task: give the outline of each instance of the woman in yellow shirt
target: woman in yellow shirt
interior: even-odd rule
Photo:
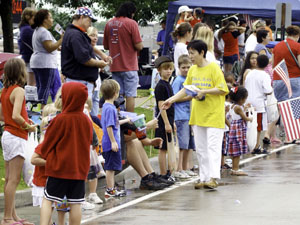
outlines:
[[[194,40],[187,45],[189,55],[194,65],[190,68],[184,85],[195,85],[198,89],[197,94],[193,99],[190,119],[189,123],[193,128],[194,136],[195,138],[196,150],[200,171],[200,182],[194,185],[196,189],[203,188],[216,188],[218,185],[216,179],[220,179],[220,174],[221,154],[223,135],[225,124],[225,95],[229,92],[222,72],[218,65],[213,62],[209,62],[205,59],[207,51],[207,46],[202,40]],[[187,95],[184,88],[176,94],[165,101],[163,107],[166,109],[170,107],[172,103],[179,101]]]

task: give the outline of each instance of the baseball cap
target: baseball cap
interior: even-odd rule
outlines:
[[[188,6],[184,5],[186,6],[180,6],[178,10],[178,14],[182,13],[183,12],[192,12],[193,10],[194,9],[190,9]]]
[[[90,19],[91,17],[92,22],[96,22],[97,20],[94,16],[92,10],[87,7],[81,7],[77,8],[77,9],[75,13],[75,15],[79,15],[88,16]]]
[[[157,58],[154,63],[155,68],[159,68],[159,67],[162,63],[169,62],[173,62],[172,59],[168,58],[170,57],[165,56],[161,56]]]

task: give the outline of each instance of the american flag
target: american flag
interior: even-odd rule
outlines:
[[[292,95],[292,92],[289,76],[287,67],[284,59],[279,63],[278,63],[274,69],[283,81],[285,84],[287,88],[289,97],[293,96]]]
[[[279,108],[281,113],[286,135],[287,141],[291,141],[293,140],[300,139],[300,97],[296,97],[298,98],[291,99],[284,101],[278,103]]]

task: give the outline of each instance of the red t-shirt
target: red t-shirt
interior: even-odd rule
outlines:
[[[28,139],[28,131],[20,128],[22,127],[12,119],[13,108],[13,104],[10,101],[10,96],[12,92],[15,88],[19,87],[18,85],[14,85],[7,88],[3,88],[1,96],[2,111],[4,118],[5,128],[4,130],[18,137],[22,138],[26,140]],[[28,120],[29,122],[28,116],[25,105],[25,96],[22,104],[21,115],[28,124]]]
[[[241,34],[237,31],[233,31],[235,32],[227,32],[222,35],[222,39],[223,39],[225,44],[224,47],[224,56],[231,56],[237,54],[239,54],[238,39],[237,37]]]
[[[194,18],[193,20],[188,23],[190,23],[192,27],[196,26],[194,25],[201,22],[201,19]]]
[[[109,49],[110,55],[113,58],[113,62],[110,68],[112,72],[117,72],[138,71],[138,66],[137,51],[134,46],[134,45],[142,42],[141,36],[140,36],[138,24],[133,20],[129,18],[125,17],[115,17],[108,22],[105,27],[104,33],[103,44],[105,49]]]
[[[291,54],[288,49],[288,48],[284,42],[285,41],[282,41],[276,45],[273,50],[274,60],[274,68],[282,59],[286,59],[285,60],[290,78],[293,78],[300,77],[300,70]],[[300,56],[300,44],[288,38],[287,41],[296,59],[299,54]],[[273,79],[275,80],[279,80],[281,79],[278,74],[274,71],[273,75]]]
[[[35,166],[33,177],[33,181],[32,181],[34,185],[41,187],[45,187],[48,176],[45,175],[45,166]],[[41,155],[41,145],[38,145],[35,150],[35,154],[36,153],[40,155]]]

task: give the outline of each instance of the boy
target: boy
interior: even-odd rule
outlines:
[[[257,62],[258,68],[251,71],[248,74],[245,81],[245,87],[248,91],[248,95],[247,102],[251,104],[255,109],[257,113],[257,142],[252,154],[268,154],[268,152],[265,148],[261,150],[260,143],[260,137],[261,131],[267,130],[267,118],[265,101],[266,99],[266,95],[272,94],[273,90],[270,77],[264,70],[269,63],[269,58],[265,55],[259,55],[257,58]]]
[[[118,98],[119,94],[120,88],[119,84],[114,80],[105,80],[101,86],[101,92],[105,101],[102,108],[101,124],[103,131],[102,146],[103,152],[103,156],[105,160],[104,168],[106,171],[106,185],[105,198],[114,197],[118,197],[126,195],[124,192],[119,192],[114,186],[115,183],[114,180],[115,171],[120,171],[122,168],[122,161],[120,139],[120,127],[117,110],[113,102]]]
[[[165,56],[160,56],[154,63],[160,75],[161,79],[157,84],[155,88],[155,95],[157,107],[156,108],[156,116],[161,112],[161,114],[158,118],[158,122],[159,126],[155,131],[155,137],[159,137],[163,139],[163,143],[160,149],[158,158],[159,160],[160,172],[163,178],[175,181],[171,176],[170,170],[167,172],[166,162],[167,146],[166,133],[170,141],[171,139],[171,134],[175,128],[174,117],[174,106],[167,110],[162,110],[161,106],[165,100],[173,95],[173,91],[171,85],[169,84],[169,80],[174,70],[174,65],[171,59]]]
[[[189,69],[184,85],[194,85],[199,88],[197,96],[193,97],[189,124],[192,125],[200,172],[200,182],[195,184],[195,190],[203,187],[206,188],[213,189],[219,187],[216,179],[220,179],[220,172],[221,154],[223,135],[225,124],[225,95],[229,92],[222,72],[219,66],[213,62],[209,62],[206,60],[207,44],[200,40],[193,40],[187,46],[191,60],[194,65]],[[184,89],[181,89],[177,94],[165,101],[162,105],[163,110],[171,107],[172,103],[180,101],[187,95]],[[204,95],[206,99],[202,100]]]
[[[81,220],[81,203],[84,202],[85,188],[85,180],[88,174],[90,165],[90,146],[92,142],[92,125],[88,117],[83,113],[84,105],[87,99],[88,95],[87,87],[79,82],[69,82],[62,85],[62,92],[61,96],[63,105],[62,112],[54,118],[48,127],[43,142],[39,145],[40,149],[41,157],[46,160],[45,171],[45,175],[48,176],[47,183],[44,192],[44,198],[42,203],[40,225],[48,225],[51,217],[52,209],[52,202],[62,203],[65,195],[70,206],[70,211],[69,224],[80,224]]]
[[[187,179],[195,175],[191,170],[188,170],[188,163],[191,156],[192,151],[195,147],[194,142],[194,137],[192,136],[191,127],[189,126],[190,110],[190,102],[193,98],[190,96],[186,96],[182,101],[174,104],[175,110],[175,122],[177,129],[177,134],[180,150],[178,166],[177,170],[174,174],[175,178]],[[178,92],[183,88],[183,84],[186,78],[188,71],[192,64],[190,59],[188,55],[181,55],[178,59],[178,64],[179,70],[181,75],[177,76],[172,85],[173,91],[175,95]]]

